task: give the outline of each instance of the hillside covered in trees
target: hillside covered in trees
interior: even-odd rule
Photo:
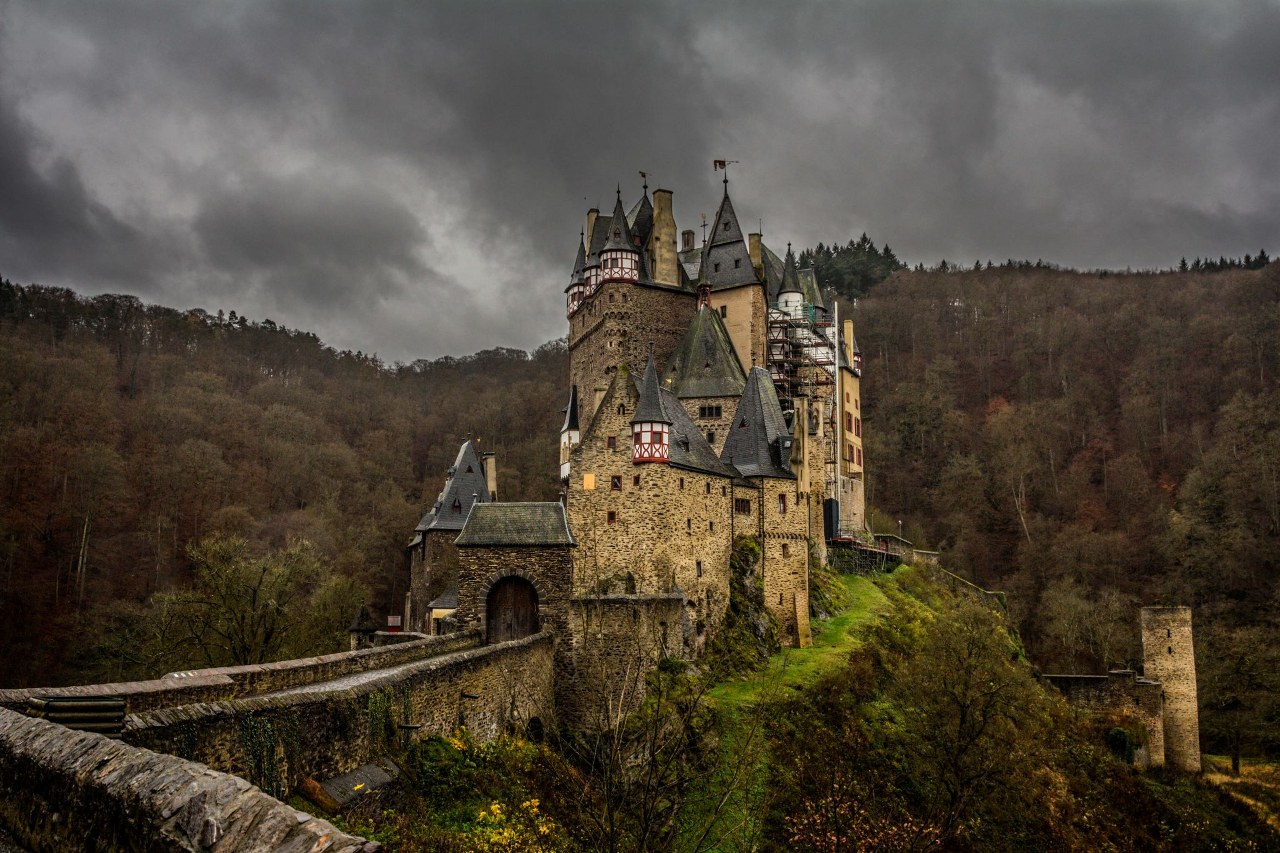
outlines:
[[[357,353],[333,351],[312,334],[239,318],[145,305],[131,296],[80,297],[68,290],[16,285],[0,282],[0,611],[0,641],[9,652],[0,661],[0,684],[9,686],[141,675],[184,659],[188,665],[236,661],[229,643],[210,642],[206,654],[147,645],[191,614],[134,607],[154,593],[183,591],[210,572],[233,565],[242,573],[270,569],[289,601],[288,612],[260,614],[279,623],[258,629],[258,652],[297,650],[299,641],[277,645],[327,602],[329,628],[345,626],[363,599],[382,612],[398,612],[407,581],[402,550],[468,431],[499,453],[500,484],[508,500],[545,499],[555,496],[555,443],[566,363],[563,344],[551,343],[532,354],[500,348],[461,358],[388,366]],[[303,553],[289,550],[300,539],[310,544]],[[191,548],[214,534],[228,539]],[[97,637],[112,644],[95,651]]]
[[[314,335],[262,322],[144,305],[130,296],[80,297],[67,290],[0,285],[0,550],[1,638],[13,652],[0,663],[1,685],[127,677],[254,654],[286,654],[333,646],[358,599],[396,613],[407,581],[402,548],[468,431],[497,452],[504,499],[555,499],[555,453],[567,360],[562,344],[393,366],[325,347]],[[1140,604],[1185,603],[1195,607],[1206,744],[1246,752],[1276,748],[1277,605],[1280,598],[1280,266],[1145,274],[1078,273],[1021,263],[971,270],[907,270],[897,263],[848,303],[864,356],[869,494],[879,529],[903,528],[916,543],[940,549],[948,566],[986,587],[1004,589],[1031,660],[1045,671],[1095,672],[1140,662],[1135,613]],[[255,572],[281,585],[288,602],[250,652],[231,653],[230,642],[163,644],[173,625],[192,623],[192,593]],[[892,253],[866,240],[832,254],[882,264]]]

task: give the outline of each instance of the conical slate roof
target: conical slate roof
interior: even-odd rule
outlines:
[[[638,238],[642,246],[647,242],[653,227],[653,207],[646,190],[640,200],[634,205],[627,217],[633,239]]]
[[[808,267],[798,270],[797,275],[801,292],[805,302],[823,311],[827,310],[826,303],[816,279],[816,275],[813,267]]]
[[[712,232],[707,243],[707,252],[702,264],[701,275],[714,290],[759,282],[739,223],[726,187],[726,191],[716,216]]]
[[[599,251],[604,252],[617,250],[638,251],[633,242],[632,233],[621,201],[620,190],[619,192],[612,217],[609,222],[604,244]]]
[[[672,416],[665,406],[661,393],[654,361],[651,355],[647,361],[646,368],[640,383],[639,392],[639,399],[631,423],[648,422],[672,424]]]
[[[565,410],[566,414],[565,420],[562,428],[562,432],[579,431],[578,394],[576,384],[571,386],[571,390],[568,404]]]
[[[778,292],[779,296],[784,293],[795,293],[803,295],[797,272],[795,258],[789,243],[783,266],[783,278]]]
[[[449,470],[445,484],[432,509],[423,516],[416,530],[420,532],[439,530],[461,530],[473,504],[477,502],[486,503],[491,500],[483,468],[472,440],[468,439],[463,444],[453,466]]]
[[[670,358],[662,386],[681,398],[704,397],[739,397],[745,388],[746,377],[729,335],[718,312],[703,304],[699,309],[685,336]]]
[[[745,477],[795,478],[789,468],[791,434],[781,409],[775,388],[768,372],[759,367],[753,367],[748,375],[745,388],[721,453],[721,459],[732,465]]]
[[[574,286],[583,283],[585,275],[586,257],[586,253],[585,244],[580,237],[580,243],[577,251],[569,285],[565,289],[565,293]]]

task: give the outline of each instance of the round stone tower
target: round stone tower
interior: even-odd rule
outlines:
[[[1162,684],[1164,697],[1163,718],[1165,761],[1167,768],[1198,774],[1201,770],[1198,718],[1198,702],[1192,628],[1192,616],[1190,607],[1145,607],[1140,611],[1144,658],[1144,676]]]

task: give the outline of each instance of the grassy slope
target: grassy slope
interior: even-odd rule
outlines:
[[[786,649],[774,656],[762,670],[745,678],[724,682],[710,691],[713,702],[718,709],[729,712],[789,689],[798,690],[813,683],[820,675],[838,669],[847,661],[849,653],[859,645],[862,628],[890,609],[891,605],[887,597],[873,581],[865,577],[843,575],[838,578],[847,596],[847,609],[830,619],[813,622],[813,646],[805,649]]]

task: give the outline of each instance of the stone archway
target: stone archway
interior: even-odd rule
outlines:
[[[500,579],[490,587],[486,601],[486,641],[491,644],[522,638],[540,632],[540,621],[538,611],[538,594],[532,583],[519,576],[508,576]]]

